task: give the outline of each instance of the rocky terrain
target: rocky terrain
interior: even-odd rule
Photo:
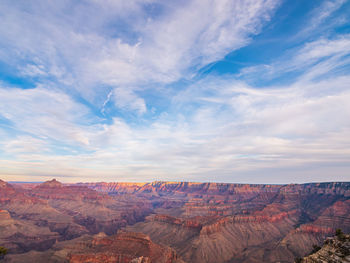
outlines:
[[[345,235],[341,233],[336,236],[327,238],[324,242],[322,247],[315,248],[316,251],[310,255],[306,257],[302,258],[296,260],[297,263],[343,263],[350,262],[350,235]]]
[[[86,187],[76,186],[66,186],[54,180],[36,186],[32,188],[23,189],[15,187],[2,181],[0,183],[0,209],[7,211],[11,219],[1,221],[0,235],[0,239],[6,239],[1,243],[10,248],[10,252],[24,252],[34,249],[40,250],[49,248],[57,241],[69,240],[87,234],[95,234],[102,231],[108,234],[112,234],[122,227],[136,222],[143,219],[151,211],[148,204],[136,198],[129,202],[121,198],[111,198],[107,194],[99,193]],[[23,231],[25,225],[28,230]]]
[[[320,245],[326,237],[332,236],[337,228],[341,228],[345,232],[350,232],[350,183],[321,183],[282,185],[261,185],[210,183],[168,182],[138,183],[93,183],[63,184],[55,180],[39,184],[18,184],[12,185],[0,180],[0,245],[9,248],[9,254],[4,258],[9,262],[20,262],[24,255],[38,263],[39,257],[45,262],[182,262],[215,262],[219,263],[240,262],[293,262],[295,258],[309,253],[314,245]]]
[[[126,232],[122,232],[108,237],[105,233],[100,233],[94,236],[86,235],[73,240],[61,242],[56,244],[50,249],[44,252],[33,251],[22,254],[10,255],[6,257],[5,262],[35,262],[39,263],[54,262],[61,263],[59,262],[82,263],[88,262],[101,263],[174,263],[184,263],[177,255],[173,249],[153,243],[148,236],[140,233]]]

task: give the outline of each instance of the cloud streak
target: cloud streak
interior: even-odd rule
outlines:
[[[322,180],[344,180],[348,179],[350,148],[350,118],[349,35],[343,34],[332,36],[322,35],[289,48],[280,57],[251,66],[241,67],[238,74],[200,74],[203,68],[211,63],[224,60],[228,54],[250,44],[269,22],[280,3],[272,0],[232,1],[183,1],[167,2],[151,1],[97,1],[48,3],[37,0],[36,4],[4,2],[0,3],[4,19],[0,26],[0,60],[10,68],[9,73],[32,82],[35,88],[19,87],[15,84],[2,82],[0,88],[0,172],[5,180],[31,180],[32,175],[39,178],[62,177],[64,181],[137,181],[170,180],[283,183]],[[322,19],[330,17],[345,3],[338,1]]]

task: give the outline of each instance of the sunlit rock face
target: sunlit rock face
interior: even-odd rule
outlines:
[[[52,262],[58,258],[64,262],[164,262],[205,262],[209,263],[246,262],[293,262],[294,258],[302,256],[310,252],[314,244],[321,244],[326,237],[333,235],[336,228],[341,228],[345,232],[350,232],[350,183],[323,183],[283,185],[261,185],[210,183],[168,182],[138,183],[96,183],[62,184],[55,179],[41,184],[16,186],[0,181],[0,243],[9,249],[8,262],[15,262],[25,256],[39,263],[41,259]],[[134,254],[128,252],[130,248],[141,252]]]

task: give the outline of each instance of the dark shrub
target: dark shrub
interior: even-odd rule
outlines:
[[[0,246],[0,259],[2,259],[8,252],[9,251],[5,248]]]
[[[313,248],[310,254],[311,254],[315,253],[321,249],[321,247],[317,245],[313,245]]]
[[[336,229],[336,234],[337,238],[341,241],[345,241],[345,236],[341,229],[337,228],[339,229]]]

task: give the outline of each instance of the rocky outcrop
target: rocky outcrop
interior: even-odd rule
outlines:
[[[4,181],[0,179],[0,188],[3,188],[8,186],[8,184]]]
[[[341,263],[350,262],[350,235],[345,235],[341,235],[327,238],[324,242],[323,246],[318,248],[316,245],[314,248],[315,252],[306,257],[298,259],[294,262],[301,263]]]
[[[59,188],[63,186],[63,184],[55,179],[50,180],[52,181],[47,181],[37,186],[37,188]]]
[[[89,200],[96,201],[110,199],[109,196],[95,191],[85,186],[71,185],[64,185],[60,182],[55,179],[42,183],[35,187],[30,191],[26,192],[31,195],[42,199],[59,200]]]

